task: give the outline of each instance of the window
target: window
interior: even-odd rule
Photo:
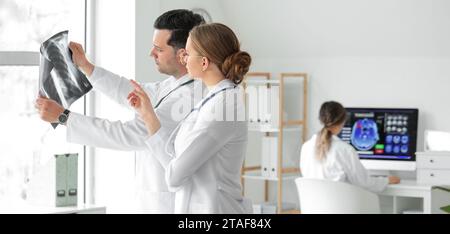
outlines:
[[[40,44],[50,36],[60,31],[70,29],[70,36],[78,41],[84,41],[84,31],[85,2],[82,0],[60,0],[36,0],[32,1],[28,0],[2,0],[0,3],[0,33],[2,37],[0,40],[0,46],[1,50],[14,51],[31,51],[38,52]]]
[[[39,70],[39,48],[41,43],[56,33],[68,29],[70,40],[82,42],[85,37],[85,0],[80,0],[1,0],[0,5],[0,54],[0,143],[0,202],[11,201],[22,201],[27,199],[27,185],[39,171],[43,169],[46,162],[57,153],[78,153],[81,159],[83,155],[83,146],[69,144],[65,143],[65,129],[60,127],[55,130],[47,123],[40,120],[34,107],[34,101],[37,97]],[[83,113],[85,103],[80,99],[72,105],[71,109],[78,112]],[[83,181],[83,173],[79,173],[79,186],[83,186],[80,182]],[[83,196],[79,196],[79,202],[82,201]],[[79,170],[83,164],[79,162]]]

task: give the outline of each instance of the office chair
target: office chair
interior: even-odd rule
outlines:
[[[332,181],[323,179],[317,179],[297,178],[295,181],[299,197],[301,213],[306,214],[315,214],[319,213],[330,214],[365,214],[380,213],[379,198],[376,194],[354,185],[348,183]]]

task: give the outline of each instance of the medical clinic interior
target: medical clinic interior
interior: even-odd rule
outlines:
[[[450,214],[450,121],[450,0],[103,0],[0,0],[0,214],[286,214],[299,216],[310,214]]]

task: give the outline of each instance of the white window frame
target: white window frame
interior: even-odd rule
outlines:
[[[82,162],[83,166],[83,204],[94,204],[94,193],[89,191],[94,191],[94,185],[93,181],[94,171],[94,152],[93,147],[88,147],[84,145],[83,148]],[[0,67],[5,66],[40,66],[40,52],[22,51],[0,51]],[[94,38],[94,20],[95,0],[84,0],[85,7],[84,16],[84,43],[87,51],[94,52],[91,48]],[[93,103],[93,95],[89,97],[83,96],[84,107],[83,114],[91,113],[92,115],[94,108]],[[89,153],[90,157],[86,157]],[[89,162],[86,162],[88,158]]]
[[[0,51],[0,66],[39,66],[39,52],[17,51]]]

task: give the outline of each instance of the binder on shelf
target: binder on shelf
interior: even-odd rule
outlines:
[[[268,108],[268,89],[265,85],[263,86],[258,86],[258,122],[259,122],[264,125],[267,124],[269,124],[269,118],[268,120],[269,115]]]
[[[248,121],[253,124],[257,123],[258,117],[258,93],[256,92],[252,92],[250,91],[248,95],[248,101],[247,99],[248,105],[248,117],[249,117]],[[255,90],[257,89],[252,89]]]
[[[270,176],[269,171],[271,167],[270,164],[270,137],[264,136],[262,139],[262,146],[261,169],[261,175],[266,178],[269,178]]]
[[[279,126],[279,115],[280,111],[279,98],[279,86],[272,86],[270,90],[269,96],[270,98],[270,104],[269,102],[270,107],[269,109],[270,115],[269,119],[271,127],[276,128],[280,127]]]
[[[67,197],[66,204],[69,205],[77,205],[78,191],[78,154],[68,154],[66,155],[67,163],[67,188],[66,186],[67,193]]]
[[[269,137],[270,139],[270,154],[269,152],[270,158],[270,164],[269,177],[274,178],[276,178],[278,175],[278,138],[276,137]]]
[[[262,203],[253,205],[254,214],[276,214],[277,212],[278,205],[277,202],[264,202]],[[290,202],[282,202],[281,206],[283,210],[292,210],[297,208],[297,207],[296,203]]]
[[[55,169],[55,188],[56,192],[55,197],[55,205],[58,207],[63,206],[66,204],[67,196],[68,196],[67,191],[67,178],[66,180],[68,167],[67,164],[67,160],[65,156],[66,155],[55,155],[55,160],[56,164]]]
[[[260,204],[253,204],[253,214],[262,214],[262,205]]]
[[[279,114],[280,110],[279,99],[279,86],[273,86],[269,88],[265,85],[260,85],[258,86],[252,86],[251,92],[249,90],[248,103],[248,119],[249,123],[256,127],[262,131],[268,131],[271,129],[278,128],[279,124]],[[250,90],[250,88],[247,89]]]

